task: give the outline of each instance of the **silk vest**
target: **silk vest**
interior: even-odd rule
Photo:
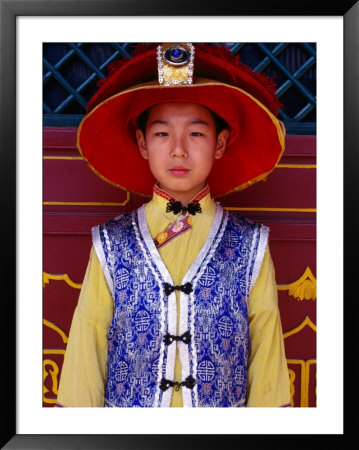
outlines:
[[[249,345],[248,298],[259,272],[268,238],[268,228],[225,210],[218,204],[216,213],[207,240],[182,281],[182,286],[190,286],[190,292],[180,289],[180,314],[179,333],[177,337],[177,308],[175,288],[168,290],[164,286],[173,286],[173,282],[148,230],[144,206],[131,213],[125,213],[93,229],[93,243],[114,301],[114,314],[108,333],[108,364],[105,405],[109,407],[168,407],[170,403],[173,389],[178,388],[174,381],[174,372],[177,344],[182,368],[182,394],[184,407],[243,407],[246,403],[247,365]]]

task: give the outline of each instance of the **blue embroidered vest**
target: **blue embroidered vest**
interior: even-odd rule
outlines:
[[[219,204],[207,241],[182,281],[182,286],[190,283],[191,292],[180,291],[180,317],[179,336],[186,335],[188,339],[177,340],[182,368],[182,393],[184,407],[240,407],[246,405],[247,364],[249,345],[248,302],[250,290],[254,284],[260,269],[268,236],[268,229],[236,214],[224,211]],[[144,205],[135,212],[123,214],[93,229],[93,243],[114,301],[114,314],[108,333],[108,369],[105,405],[109,407],[165,407],[170,405],[172,390],[177,386],[173,384],[176,353],[176,340],[166,340],[166,336],[176,336],[177,318],[176,294],[165,289],[165,284],[173,286],[173,281],[155,246],[146,223]]]

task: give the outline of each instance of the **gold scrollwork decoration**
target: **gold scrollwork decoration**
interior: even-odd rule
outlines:
[[[287,359],[287,365],[300,365],[301,384],[301,392],[300,407],[309,407],[309,391],[310,369],[310,365],[316,364],[316,360],[312,359],[307,361],[301,360],[291,359]],[[293,387],[291,386],[291,401],[293,407],[294,385],[295,373],[293,377],[292,374],[293,370],[288,368],[290,378],[290,382],[293,383]]]
[[[58,381],[59,367],[55,361],[46,358],[43,362],[43,400],[45,403],[52,404],[56,403],[56,398],[46,398],[46,394],[50,392],[54,394],[57,398],[58,391],[58,387],[59,379]],[[44,383],[50,378],[52,388],[48,389]]]
[[[68,274],[61,274],[59,275],[51,274],[44,272],[43,273],[43,287],[45,287],[45,285],[50,283],[50,280],[63,281],[65,281],[69,286],[74,288],[77,289],[81,289],[82,285],[83,284],[76,283],[72,281]]]
[[[317,330],[316,326],[307,315],[304,320],[296,327],[295,328],[284,333],[283,336],[284,339],[301,331],[305,326],[309,326],[312,330],[316,332]]]
[[[316,364],[316,359],[311,359],[306,361],[297,359],[287,359],[287,365],[300,365],[300,375],[301,379],[300,388],[300,407],[309,407],[309,392],[310,370],[311,365]],[[317,330],[316,326],[307,315],[306,316],[304,320],[295,328],[284,333],[283,338],[285,339],[300,332],[304,327],[309,326],[315,333]],[[291,403],[294,407],[294,401],[295,387],[294,383],[295,379],[295,374],[294,370],[288,367],[288,371],[290,379],[290,383]]]
[[[296,375],[294,370],[288,368],[289,379],[290,385],[290,397],[291,397],[290,401],[292,408],[294,405],[295,386],[295,383],[294,385]]]
[[[68,340],[68,337],[64,331],[56,325],[49,321],[45,319],[43,319],[43,324],[48,327],[52,329],[58,333],[61,337],[64,343],[67,344]],[[54,353],[53,350],[52,353]]]
[[[316,300],[316,280],[309,267],[307,267],[304,272],[302,276],[297,280],[289,284],[285,285],[277,285],[277,289],[281,291],[288,291],[288,295],[292,296],[297,299],[302,301],[303,300]]]

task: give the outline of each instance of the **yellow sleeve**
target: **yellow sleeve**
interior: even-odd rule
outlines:
[[[113,300],[108,288],[99,262],[95,252],[92,247],[89,261],[84,279],[77,306],[74,313],[61,375],[57,400],[58,406],[71,407],[104,407],[104,395],[107,372],[107,334],[113,315]]]
[[[249,306],[250,348],[248,366],[247,407],[271,407],[290,406],[290,393],[288,369],[286,361],[280,316],[278,306],[278,300],[273,263],[267,246],[258,278],[250,294]]]

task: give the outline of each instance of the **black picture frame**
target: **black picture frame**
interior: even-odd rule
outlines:
[[[294,436],[278,435],[191,435],[189,442],[187,435],[166,435],[166,428],[180,426],[181,430],[185,430],[185,424],[163,424],[164,433],[160,435],[20,435],[16,432],[16,256],[17,249],[16,242],[17,213],[16,199],[16,16],[164,16],[168,15],[191,16],[342,16],[344,20],[344,221],[344,232],[350,239],[344,240],[344,261],[349,264],[357,247],[357,234],[354,230],[355,218],[355,179],[358,166],[359,118],[358,104],[359,94],[359,60],[358,56],[359,28],[359,6],[357,0],[343,0],[331,3],[320,0],[295,2],[260,0],[210,2],[201,0],[196,2],[186,0],[176,3],[160,0],[12,0],[0,0],[0,179],[3,219],[1,223],[1,252],[4,262],[1,273],[3,290],[1,340],[3,384],[2,395],[1,448],[14,449],[34,448],[38,449],[61,448],[173,449],[177,448],[203,446],[205,438],[211,446],[218,441],[218,446],[229,445],[229,440],[238,447],[250,440],[251,444],[266,442],[269,438],[277,441],[281,438],[284,445],[289,446]],[[345,305],[346,343],[354,342],[355,318],[353,303]],[[353,430],[354,416],[351,412],[346,419],[343,435],[330,436],[331,442],[348,437]],[[347,270],[344,274],[345,293],[355,292],[353,284],[355,277],[354,270]],[[346,377],[350,375],[349,361],[356,357],[354,351],[347,346],[344,355],[347,365]],[[307,439],[305,435],[297,435],[296,442]],[[346,406],[351,403],[346,389]]]

